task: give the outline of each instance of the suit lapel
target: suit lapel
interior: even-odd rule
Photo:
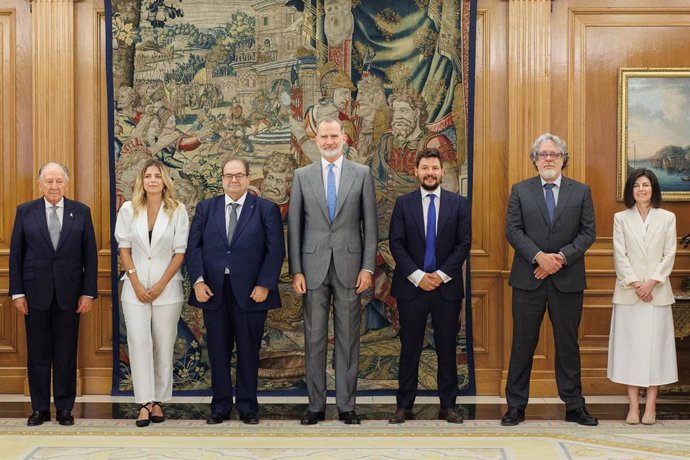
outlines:
[[[645,239],[643,237],[643,232],[641,219],[634,207],[627,210],[625,214],[625,224],[628,228],[630,233],[633,237],[642,251],[646,249]]]
[[[644,248],[646,249],[653,238],[651,236],[656,232],[658,227],[662,224],[659,220],[660,216],[657,214],[657,210],[655,208],[651,208],[647,216],[647,219],[649,223],[646,233],[646,237],[644,239]]]
[[[419,189],[413,193],[410,201],[412,221],[414,222],[419,234],[421,241],[425,241],[425,230],[423,212],[423,208],[422,195]]]
[[[437,230],[437,236],[442,234],[444,227],[448,222],[453,209],[451,209],[452,205],[450,199],[450,195],[448,191],[441,189],[440,200],[441,204],[438,217]]]
[[[225,220],[226,213],[225,204],[225,195],[217,196],[211,206],[210,215],[212,222],[213,226],[219,234],[219,236],[225,243],[228,247],[227,234],[227,230]]]
[[[73,201],[64,198],[63,205],[64,203],[63,220],[60,235],[59,242],[56,251],[60,249],[61,246],[68,236],[73,227],[74,221],[75,206]]]
[[[352,187],[350,186],[354,183],[355,171],[350,161],[344,158],[343,157],[342,167],[337,197],[337,202],[335,214],[336,218],[343,205]]]
[[[156,220],[154,224],[150,246],[153,249],[157,243],[161,238],[165,232],[168,226],[170,219],[167,213],[165,212],[163,204],[161,204]],[[148,234],[148,224],[146,229]]]
[[[308,170],[307,181],[310,189],[313,194],[316,201],[319,205],[327,222],[330,222],[327,206],[321,166],[321,160],[312,164],[310,172]]]
[[[534,198],[536,204],[542,215],[547,226],[550,226],[550,223],[546,206],[545,198],[542,185],[541,180],[539,176],[533,178],[530,184],[530,189]],[[560,191],[559,193],[559,203],[560,201]]]
[[[151,245],[150,245],[148,237],[148,218],[146,208],[137,213],[134,219],[134,225],[136,233],[142,243],[142,247],[146,247],[148,251]]]
[[[256,208],[256,202],[257,200],[255,196],[248,193],[245,199],[244,203],[241,207],[240,215],[235,228],[230,246],[238,239],[250,220]]]
[[[49,247],[53,250],[53,247],[48,228],[46,212],[46,207],[44,198],[39,198],[41,199],[36,200],[33,210],[33,214],[37,225],[45,239]]]

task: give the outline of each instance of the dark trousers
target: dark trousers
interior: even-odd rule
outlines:
[[[50,308],[46,310],[38,310],[29,308],[29,314],[25,316],[27,343],[28,360],[27,364],[30,395],[33,410],[46,411],[50,409],[51,373],[51,367],[53,374],[53,385],[54,405],[57,410],[72,410],[76,395],[76,377],[79,316],[75,310],[66,311],[59,308],[55,296]]]
[[[444,299],[438,290],[428,292],[420,289],[418,295],[412,300],[397,299],[397,307],[399,312],[401,349],[398,376],[399,389],[396,396],[398,408],[412,409],[416,395],[418,383],[418,372],[428,315],[431,314],[437,358],[437,384],[441,407],[445,409],[455,407],[458,384],[456,352],[457,335],[459,325],[460,301],[449,302]]]
[[[555,363],[556,379],[559,396],[566,404],[567,411],[585,406],[585,401],[581,394],[581,377],[580,354],[578,342],[578,330],[581,320],[582,313],[583,291],[568,293],[559,291],[548,277],[537,290],[529,291],[513,288],[512,308],[513,328],[513,336],[506,392],[508,406],[525,409],[529,398],[529,383],[534,353],[539,337],[539,333],[545,310],[548,309],[549,318],[552,324],[556,351]]]
[[[237,358],[235,402],[239,412],[250,414],[258,414],[259,407],[257,397],[259,354],[267,315],[267,311],[244,311],[236,303],[229,277],[225,276],[222,293],[222,300],[217,310],[203,309],[203,315],[205,324],[209,356],[212,374],[212,382],[213,396],[211,404],[211,413],[225,416],[229,416],[233,406],[233,392],[231,374],[231,363],[233,344],[236,348]]]

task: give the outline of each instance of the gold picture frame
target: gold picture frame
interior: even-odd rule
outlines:
[[[690,201],[690,111],[686,108],[690,107],[690,68],[620,68],[619,72],[618,123],[617,199],[622,201],[625,183],[630,170],[642,167],[652,169],[658,177],[662,192],[663,199],[669,201]]]

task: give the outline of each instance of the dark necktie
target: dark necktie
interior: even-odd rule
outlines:
[[[549,223],[553,224],[555,212],[556,205],[553,190],[555,186],[553,182],[544,184],[545,192],[545,198],[547,210],[549,218]]]
[[[335,164],[331,163],[328,165],[327,182],[327,203],[329,218],[331,223],[333,222],[335,215],[337,200],[335,177],[334,170]]]
[[[427,216],[426,241],[424,264],[424,272],[429,273],[436,271],[436,258],[435,254],[436,250],[436,212],[434,200],[437,197],[433,194],[428,194],[430,201]]]
[[[48,227],[49,232],[52,244],[56,250],[59,242],[61,228],[57,212],[58,206],[52,206],[49,216]]]
[[[228,245],[232,240],[232,239],[237,222],[237,214],[236,210],[239,205],[238,203],[230,203],[226,205],[231,207],[229,211],[230,212],[228,224],[227,233]]]

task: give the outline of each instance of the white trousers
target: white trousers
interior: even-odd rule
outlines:
[[[135,402],[140,404],[144,404],[152,401],[169,401],[172,397],[172,386],[174,345],[177,335],[177,326],[183,302],[165,305],[137,304],[122,302],[127,334],[127,339]]]

